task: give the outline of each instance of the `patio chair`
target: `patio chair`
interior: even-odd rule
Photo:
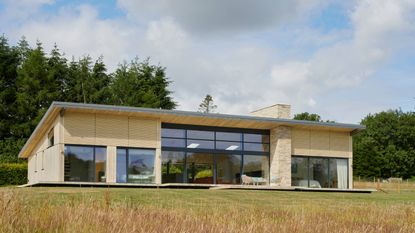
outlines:
[[[242,185],[245,185],[254,184],[252,177],[246,175],[242,175],[241,177],[242,181]]]

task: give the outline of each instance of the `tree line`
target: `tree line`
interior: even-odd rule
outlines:
[[[168,109],[174,109],[177,105],[173,100],[168,88],[171,81],[166,76],[165,67],[150,64],[150,59],[141,60],[135,59],[129,63],[124,62],[119,65],[114,72],[108,72],[102,56],[94,60],[90,56],[86,56],[68,61],[56,45],[47,55],[40,41],[32,48],[23,37],[15,46],[9,44],[7,39],[3,34],[0,38],[0,162],[18,162],[17,154],[53,101],[61,101],[87,103],[133,106]]]

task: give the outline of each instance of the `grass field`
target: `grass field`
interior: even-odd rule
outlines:
[[[0,232],[415,232],[415,191],[412,187],[402,188],[401,193],[397,193],[392,190],[388,193],[378,192],[371,194],[331,193],[288,192],[231,190],[190,190],[168,189],[150,189],[64,188],[22,188],[2,187],[0,191]]]

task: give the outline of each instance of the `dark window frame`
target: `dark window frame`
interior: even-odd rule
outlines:
[[[95,145],[91,145],[73,144],[64,144],[64,168],[65,166],[65,160],[67,155],[66,154],[65,148],[66,146],[83,147],[92,147],[93,149],[93,162],[94,166],[93,167],[94,181],[67,181],[65,177],[65,167],[64,170],[64,181],[67,182],[87,182],[96,183],[94,182],[101,183],[106,183],[107,181],[107,173],[106,168],[107,170],[108,154],[108,150],[107,146]],[[105,148],[106,152],[105,169],[105,171],[106,181],[104,182],[95,181],[97,177],[95,177],[96,173],[96,148]]]
[[[308,187],[310,187],[310,158],[321,159],[327,159],[327,171],[328,177],[327,175],[327,180],[330,181],[330,159],[343,159],[347,161],[347,189],[351,188],[350,187],[349,182],[350,169],[349,164],[349,158],[339,157],[333,156],[335,157],[329,156],[331,157],[325,156],[316,156],[298,155],[291,155],[291,162],[293,157],[296,158],[306,158],[307,160],[307,179]],[[327,188],[331,188],[333,187],[329,187]]]
[[[117,150],[120,149],[125,149],[126,151],[126,171],[126,184],[130,184],[132,183],[128,182],[129,178],[128,175],[129,177],[128,165],[129,167],[129,149],[146,150],[153,150],[154,152],[154,166],[153,171],[154,175],[156,175],[155,172],[156,153],[156,148],[149,148],[135,147],[117,146],[116,149],[116,158],[118,155]],[[117,169],[116,171],[116,178],[117,176]],[[155,179],[154,181],[151,183],[155,183]],[[122,183],[121,181],[120,183]]]
[[[270,158],[270,131],[268,130],[255,129],[237,128],[218,127],[208,126],[192,125],[180,124],[162,123],[161,129],[176,129],[185,130],[185,138],[169,137],[165,137],[161,136],[161,140],[166,139],[180,139],[185,140],[185,147],[170,147],[162,146],[162,150],[179,150],[187,152],[200,152],[211,153],[242,154],[249,154],[266,155]],[[188,137],[188,130],[192,130],[207,131],[213,132],[214,136],[213,140],[211,139],[194,139]],[[212,141],[214,145],[213,149],[187,148],[188,140]],[[241,145],[241,149],[237,150],[216,150],[216,141],[221,142],[239,142]],[[239,141],[229,140],[217,140],[216,136],[217,132],[232,133],[240,133],[241,137]],[[244,136],[246,134],[255,134],[268,136],[268,142],[255,142],[245,141]],[[268,145],[269,151],[245,151],[244,147],[244,143],[248,143],[260,145]]]

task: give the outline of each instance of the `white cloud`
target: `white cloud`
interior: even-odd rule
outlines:
[[[324,106],[320,106],[325,93],[335,90],[352,89],[370,77],[390,59],[398,49],[407,47],[414,35],[414,17],[415,5],[413,1],[372,0],[358,1],[350,10],[351,28],[321,32],[310,27],[302,19],[325,5],[319,1],[268,1],[252,4],[248,1],[238,5],[235,1],[211,1],[189,2],[184,0],[174,1],[161,0],[149,2],[143,1],[120,0],[119,4],[128,16],[109,19],[101,19],[96,8],[89,5],[82,5],[78,7],[63,7],[57,12],[46,14],[37,12],[26,13],[31,17],[8,28],[6,33],[15,39],[25,34],[32,43],[37,39],[43,42],[47,51],[56,43],[69,56],[73,55],[77,57],[88,54],[95,58],[102,55],[112,71],[120,61],[133,59],[136,55],[142,58],[151,57],[153,61],[167,67],[167,75],[173,82],[174,99],[180,103],[180,109],[195,110],[206,94],[212,94],[220,112],[245,114],[257,108],[280,102],[291,103],[295,112],[306,111],[328,114],[339,111],[339,116],[329,115],[329,119],[352,121],[357,121],[356,114],[348,118],[336,100],[324,101]],[[274,41],[281,40],[281,34],[285,34],[290,50]],[[370,109],[370,102],[367,106],[354,110],[362,112],[363,117]],[[306,54],[301,50],[309,46],[315,48]],[[283,24],[284,30],[279,29]]]
[[[204,1],[184,0],[178,0],[174,1],[162,0],[149,1],[143,0],[119,0],[118,4],[121,8],[125,9],[130,18],[144,22],[149,19],[157,19],[168,16],[177,21],[180,26],[193,33],[202,33],[205,35],[211,33],[237,32],[238,31],[255,30],[273,27],[289,22],[305,15],[314,8],[322,4],[320,0],[301,1],[299,0],[264,0],[260,1],[242,0],[229,0],[225,1],[217,0]]]

